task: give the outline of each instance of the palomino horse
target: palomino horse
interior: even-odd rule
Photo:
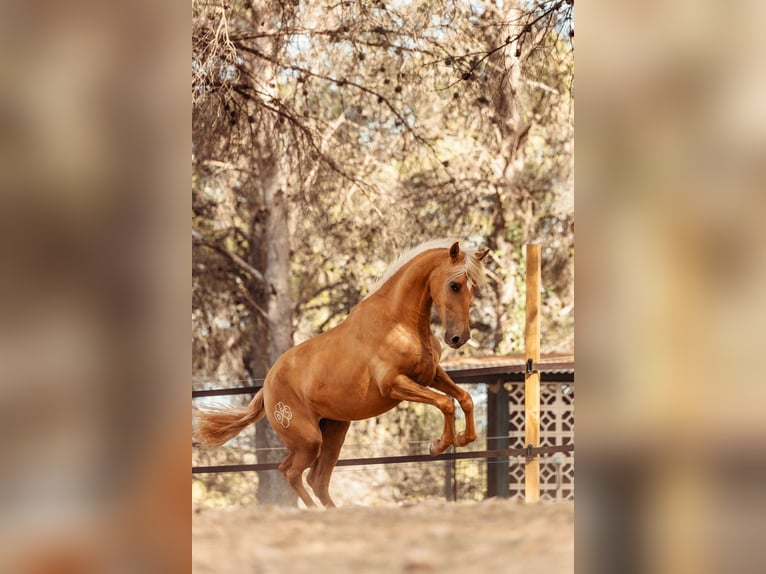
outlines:
[[[445,330],[445,341],[451,348],[460,348],[469,338],[469,305],[482,276],[482,260],[489,251],[473,252],[460,251],[459,242],[432,241],[421,245],[402,256],[390,267],[377,286],[339,325],[287,351],[274,364],[266,376],[263,387],[244,410],[198,412],[195,435],[202,445],[211,448],[219,446],[265,415],[290,452],[278,468],[307,506],[315,505],[303,483],[302,472],[310,467],[307,481],[323,505],[335,506],[329,494],[330,476],[337,462],[350,422],[380,415],[405,400],[429,404],[439,408],[444,416],[443,433],[429,445],[431,454],[443,453],[450,445],[463,446],[476,439],[472,401],[468,393],[456,385],[439,365],[441,346],[431,330],[431,308],[435,305]],[[456,435],[453,400],[441,393],[456,398],[465,414],[465,430]]]

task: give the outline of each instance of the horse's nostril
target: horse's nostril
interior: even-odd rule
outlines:
[[[453,336],[451,340],[452,343],[454,344],[458,344],[460,341],[460,337],[458,336]]]

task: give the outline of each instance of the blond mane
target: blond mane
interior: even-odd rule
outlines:
[[[441,238],[424,242],[400,254],[390,265],[382,277],[378,280],[365,298],[369,297],[380,289],[398,271],[417,256],[429,250],[441,248],[449,249],[456,239]],[[461,246],[461,250],[466,256],[462,264],[449,275],[448,282],[463,275],[467,277],[468,289],[480,285],[483,281],[482,264],[476,256],[476,252],[465,249]]]

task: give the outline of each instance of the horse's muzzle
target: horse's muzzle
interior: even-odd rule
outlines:
[[[467,329],[460,334],[445,333],[445,343],[452,348],[456,349],[460,347],[466,343],[470,338],[470,331]]]

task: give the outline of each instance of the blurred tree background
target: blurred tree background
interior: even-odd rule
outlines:
[[[290,346],[336,325],[356,305],[399,252],[430,238],[459,236],[474,247],[489,246],[487,282],[473,302],[471,344],[442,356],[507,354],[523,349],[524,242],[543,243],[543,351],[572,352],[574,345],[573,59],[573,2],[359,1],[193,1],[192,40],[192,194],[193,292],[192,329],[194,388],[240,386],[243,380],[262,378],[275,358]],[[380,418],[353,424],[342,456],[421,453],[426,440],[440,432],[440,412],[406,404]],[[402,500],[442,494],[442,465],[420,465],[401,469],[338,470],[333,479],[360,503],[381,487],[386,499]],[[194,477],[195,499],[213,504],[252,501],[295,505],[295,498],[277,473],[198,476]],[[195,463],[256,462],[280,461],[285,453],[265,420],[215,453],[194,453]],[[464,470],[481,482],[481,465],[472,464]],[[480,496],[482,490],[469,481],[465,496]]]

